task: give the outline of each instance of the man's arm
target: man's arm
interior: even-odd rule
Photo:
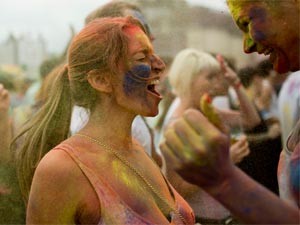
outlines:
[[[300,220],[300,213],[298,208],[281,199],[261,185],[256,182],[249,177],[238,168],[234,167],[232,172],[221,187],[218,192],[211,192],[207,189],[208,193],[212,195],[217,200],[223,204],[226,208],[230,210],[232,214],[245,223],[254,224],[299,224]]]
[[[290,205],[276,196],[243,173],[242,171],[235,167],[229,158],[229,139],[227,135],[216,128],[197,110],[187,110],[183,117],[174,122],[173,126],[165,132],[165,142],[161,144],[161,148],[168,152],[173,158],[174,164],[178,173],[186,180],[201,187],[230,210],[232,214],[245,223],[268,224],[299,224],[299,208]]]

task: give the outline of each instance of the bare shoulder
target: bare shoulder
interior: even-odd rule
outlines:
[[[67,153],[63,151],[52,150],[42,158],[35,172],[30,192],[27,215],[27,223],[74,223],[74,220],[80,199],[80,185],[84,180],[80,170]]]
[[[52,150],[46,154],[39,163],[38,165],[34,176],[37,177],[50,176],[54,178],[52,179],[61,179],[65,180],[66,179],[70,179],[69,175],[76,175],[76,173],[80,172],[79,169],[75,163],[72,159],[66,152],[59,150]]]
[[[82,191],[82,187],[87,181],[85,177],[78,166],[73,160],[65,151],[59,150],[52,150],[45,155],[38,165],[34,175],[32,186],[37,185],[42,188],[49,192],[55,192],[56,195],[63,195],[62,197],[66,198],[68,197],[74,201],[78,200],[80,197],[79,193]]]

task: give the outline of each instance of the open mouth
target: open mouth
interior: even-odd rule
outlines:
[[[159,97],[161,97],[160,93],[158,93],[155,89],[156,85],[160,84],[159,83],[159,80],[157,79],[152,81],[151,82],[151,83],[147,85],[147,90],[153,94]]]
[[[274,50],[271,48],[266,49],[263,53],[265,55],[270,55]]]

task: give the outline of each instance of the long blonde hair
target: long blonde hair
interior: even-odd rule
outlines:
[[[74,37],[68,51],[68,64],[56,67],[57,76],[54,78],[51,91],[46,102],[41,108],[23,128],[16,137],[11,145],[15,155],[17,171],[20,186],[25,202],[27,202],[32,180],[36,167],[44,155],[50,150],[68,137],[69,133],[70,121],[73,104],[84,107],[92,111],[98,96],[96,90],[92,88],[87,79],[87,75],[92,71],[107,72],[111,75],[117,73],[118,63],[121,61],[125,62],[128,54],[128,38],[123,30],[127,27],[138,26],[145,32],[144,28],[137,20],[131,17],[126,17],[122,18],[107,18],[97,19],[89,23],[79,34]],[[19,140],[22,140],[22,144],[19,148],[17,144]]]

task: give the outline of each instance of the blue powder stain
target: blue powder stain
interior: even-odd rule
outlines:
[[[255,18],[260,20],[260,22],[265,22],[266,20],[267,14],[266,10],[260,7],[254,7],[250,9],[249,14],[250,19],[253,20]]]
[[[251,20],[256,19],[258,24],[260,23],[262,24],[266,22],[267,13],[266,13],[265,9],[263,9],[258,7],[254,7],[250,9],[249,15]],[[253,38],[257,41],[261,41],[266,39],[266,36],[263,31],[255,31],[254,35],[253,33]]]
[[[253,38],[257,41],[261,41],[266,39],[266,34],[265,36],[264,32],[256,31],[253,36]]]
[[[143,78],[149,78],[150,76],[151,69],[150,66],[146,65],[136,65],[138,66],[134,66],[130,71],[127,72],[131,72],[130,73],[135,75],[136,76]]]
[[[252,211],[252,209],[250,208],[243,208],[244,215],[245,214],[250,214]]]
[[[128,95],[130,95],[134,93],[136,94],[140,92],[142,93],[145,89],[147,85],[147,81],[145,79],[149,78],[150,76],[151,70],[150,66],[146,65],[136,65],[138,66],[134,66],[132,69],[125,73],[125,78],[124,85],[123,85],[125,93]]]

